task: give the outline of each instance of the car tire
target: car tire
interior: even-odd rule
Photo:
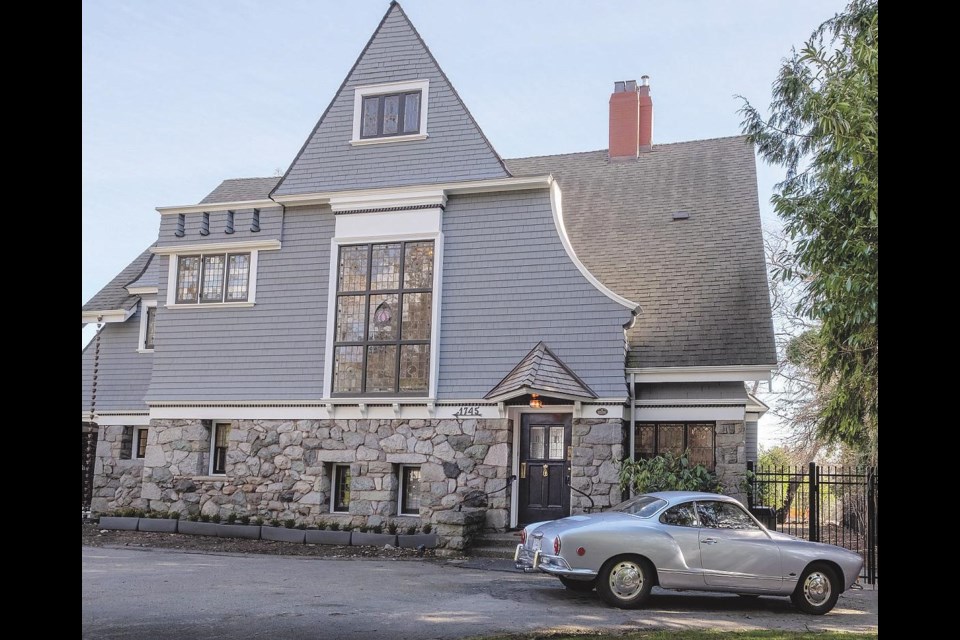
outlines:
[[[640,607],[648,600],[654,581],[654,568],[647,560],[633,556],[620,556],[607,561],[602,568],[597,579],[597,590],[604,601],[613,606],[624,609],[632,609]]]
[[[802,572],[796,588],[791,596],[791,600],[797,608],[806,613],[816,615],[823,615],[833,609],[838,599],[841,590],[840,581],[834,569],[824,563],[812,563]]]
[[[591,592],[596,586],[597,581],[596,578],[589,580],[578,580],[562,576],[558,576],[560,581],[566,589],[577,592]]]

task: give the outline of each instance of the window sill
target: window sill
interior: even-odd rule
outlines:
[[[224,481],[228,480],[228,476],[224,474],[225,475],[207,475],[191,476],[191,479],[195,481]]]
[[[140,348],[142,349],[137,349],[137,353],[144,354],[153,354],[155,350],[153,349],[144,349]]]
[[[343,516],[348,516],[350,515],[349,511],[329,511],[330,515]]]
[[[255,306],[255,302],[249,301],[245,302],[213,303],[196,304],[180,303],[170,304],[166,305],[166,309],[207,309],[212,308],[216,309],[229,308],[250,308]]]
[[[424,134],[413,134],[398,136],[388,136],[376,138],[360,139],[354,139],[349,142],[353,146],[362,146],[378,144],[382,144],[395,142],[416,141],[428,139],[428,134],[422,133]]]

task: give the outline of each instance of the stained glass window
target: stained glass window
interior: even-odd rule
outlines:
[[[715,467],[715,423],[637,423],[635,435],[635,457],[639,459],[648,459],[668,452],[674,455],[680,455],[686,452],[691,465],[701,464],[712,471]]]
[[[207,254],[200,256],[179,256],[177,270],[176,295],[176,304],[243,302],[248,299],[251,258],[250,253],[224,254]]]
[[[422,394],[428,392],[432,327],[433,241],[417,241],[344,246],[340,247],[335,329],[333,388],[334,394]]]
[[[544,459],[545,447],[545,427],[537,426],[531,426],[529,430],[529,459]]]
[[[414,134],[419,133],[420,119],[421,91],[415,91],[363,97],[361,112],[361,139]]]
[[[548,457],[553,460],[560,460],[564,458],[564,453],[563,449],[564,441],[564,426],[559,426],[557,427],[550,427],[549,432],[549,453]]]

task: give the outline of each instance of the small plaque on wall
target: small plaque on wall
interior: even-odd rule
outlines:
[[[602,416],[604,416],[608,414],[608,409],[604,408],[605,407],[601,407],[596,410],[596,414]]]

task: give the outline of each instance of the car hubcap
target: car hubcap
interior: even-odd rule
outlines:
[[[643,587],[644,579],[642,570],[640,566],[633,562],[627,561],[616,563],[610,574],[610,586],[611,590],[618,598],[625,599],[630,599],[636,596]]]
[[[821,605],[831,596],[831,587],[829,579],[826,575],[818,571],[816,571],[807,576],[803,586],[803,591],[805,599],[811,604],[815,606]]]

